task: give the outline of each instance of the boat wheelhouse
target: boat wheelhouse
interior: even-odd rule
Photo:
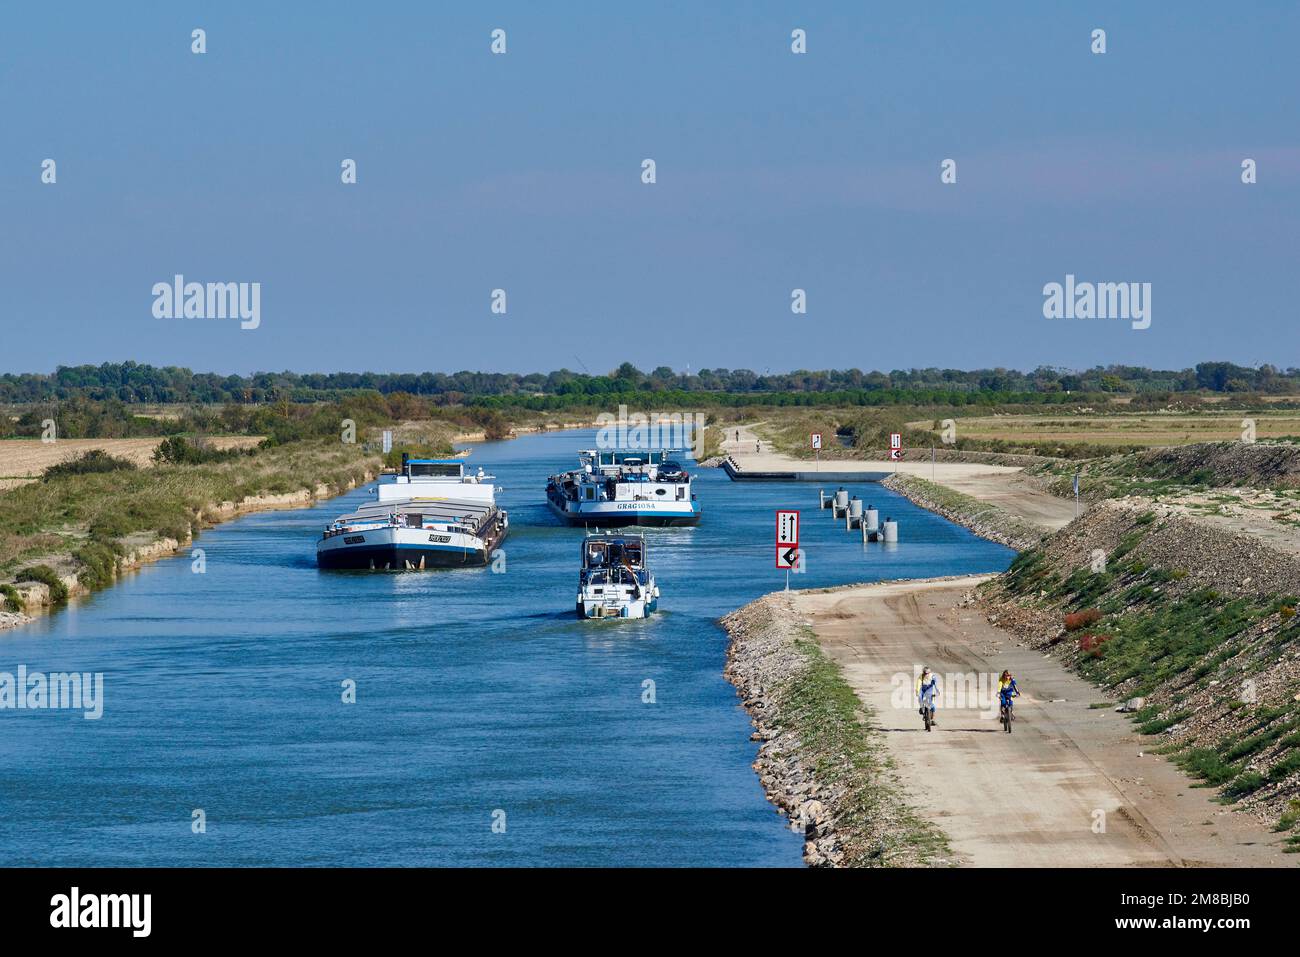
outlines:
[[[481,471],[468,475],[461,459],[412,459],[404,454],[401,473],[382,477],[375,490],[376,501],[360,506],[355,512],[341,516],[327,527],[317,545],[317,561],[320,568],[398,570],[486,565],[508,531],[508,514],[496,506],[493,479]]]
[[[657,449],[653,450],[586,450],[579,452],[579,469],[551,476],[546,489],[548,505],[555,514],[569,524],[600,527],[651,526],[687,526],[697,524],[700,518],[700,510],[693,493],[691,475],[680,465],[680,450]]]
[[[659,590],[647,563],[647,542],[643,535],[587,535],[582,544],[582,561],[576,607],[578,616],[585,619],[600,618],[644,618],[657,609]]]

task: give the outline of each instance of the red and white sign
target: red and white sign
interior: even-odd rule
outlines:
[[[902,456],[902,438],[901,433],[891,433],[890,438],[890,456],[891,460],[901,460]]]
[[[788,569],[796,567],[798,558],[799,538],[799,510],[776,510],[776,567]]]
[[[815,451],[822,449],[822,433],[811,433],[811,449]]]

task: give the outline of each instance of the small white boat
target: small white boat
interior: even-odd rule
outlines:
[[[585,619],[598,618],[644,618],[657,609],[659,590],[646,564],[647,550],[644,535],[603,536],[590,534],[582,543],[582,564],[576,606],[578,616]]]
[[[508,531],[508,515],[496,506],[492,475],[466,475],[462,460],[411,459],[403,455],[402,473],[382,479],[376,490],[376,502],[361,506],[353,513],[339,517],[325,529],[317,545],[317,566],[327,569],[399,570],[486,565]]]

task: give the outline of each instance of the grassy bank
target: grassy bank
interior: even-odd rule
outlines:
[[[731,637],[725,674],[737,688],[757,730],[755,737],[763,741],[754,766],[770,800],[805,833],[804,861],[815,866],[852,867],[935,866],[951,863],[945,835],[911,810],[868,712],[849,686],[838,666],[822,652],[811,630],[801,625],[787,597],[775,592],[725,617],[721,622]]]
[[[951,854],[941,831],[908,810],[888,770],[889,763],[866,710],[843,676],[841,669],[822,652],[811,629],[806,628],[794,647],[806,663],[777,692],[777,725],[795,732],[803,744],[805,759],[818,779],[825,781],[832,791],[843,789],[843,796],[837,803],[836,828],[842,836],[846,866],[925,866]],[[894,824],[888,835],[881,834],[880,818],[887,807]]]
[[[378,458],[360,445],[315,438],[238,454],[215,461],[176,464],[162,463],[147,469],[128,467],[80,474],[64,473],[5,492],[0,498],[0,579],[8,582],[39,581],[51,587],[53,601],[60,597],[50,578],[74,576],[82,587],[91,590],[111,584],[124,557],[166,538],[185,543],[200,526],[221,516],[221,503],[231,503],[230,510],[249,500],[274,496],[332,494],[362,482],[378,468]]]
[[[1050,481],[1050,488],[1055,494],[1067,495],[1077,468],[1090,500],[1140,495],[1154,499],[1214,491],[1221,494],[1247,490],[1267,491],[1277,498],[1300,503],[1300,445],[1290,441],[1248,442],[1203,442],[1193,445],[1154,449],[1096,459],[1077,466],[1065,463],[1044,463],[1032,468]]]

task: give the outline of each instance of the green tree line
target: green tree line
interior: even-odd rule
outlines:
[[[814,396],[820,405],[840,395],[850,404],[886,404],[894,402],[965,404],[968,396],[1060,396],[1078,393],[1134,394],[1195,392],[1300,394],[1300,369],[1262,365],[1255,369],[1226,362],[1205,362],[1181,371],[1114,365],[1078,371],[1042,366],[1031,371],[1004,369],[953,370],[936,368],[864,372],[857,369],[758,373],[748,369],[702,369],[681,374],[663,366],[646,372],[627,362],[607,374],[594,375],[562,369],[547,373],[414,373],[336,372],[332,373],[260,372],[244,376],[194,372],[186,368],[125,362],[59,367],[52,373],[7,373],[0,376],[0,403],[27,404],[81,398],[130,404],[187,403],[191,404],[295,402],[306,403],[337,400],[361,392],[425,396],[442,405],[460,405],[491,400],[533,401],[559,399],[559,404],[539,404],[536,408],[566,408],[586,400],[629,394],[681,394],[693,396],[709,393],[734,397],[718,401],[743,405],[747,396],[761,396],[766,404],[802,404],[798,397]],[[1016,401],[1054,401],[1046,398]]]

